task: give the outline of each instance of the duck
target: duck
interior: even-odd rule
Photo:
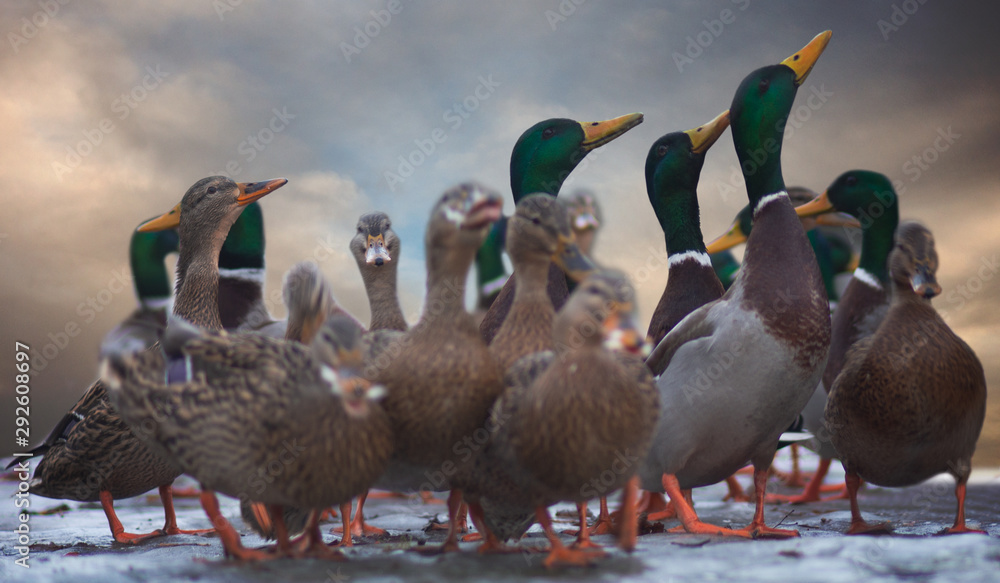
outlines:
[[[495,361],[464,304],[466,278],[476,254],[493,222],[500,218],[502,198],[484,185],[469,182],[453,187],[441,196],[432,209],[425,237],[427,264],[427,294],[421,319],[406,332],[383,330],[367,335],[364,376],[388,389],[383,405],[395,432],[395,450],[385,473],[374,483],[376,488],[398,492],[451,490],[448,497],[449,530],[445,543],[433,551],[458,551],[459,518],[463,487],[471,479],[474,450],[480,447],[489,409],[503,389],[502,371]]]
[[[566,205],[569,211],[570,219],[577,246],[586,257],[593,259],[593,248],[596,236],[602,225],[602,213],[600,205],[595,195],[591,190],[579,188],[568,194],[565,198]]]
[[[862,230],[861,253],[858,264],[833,313],[831,347],[823,378],[803,412],[804,428],[815,436],[804,445],[819,454],[820,460],[816,471],[800,494],[789,496],[774,495],[768,499],[798,504],[822,501],[821,491],[830,490],[840,493],[827,500],[846,497],[846,486],[823,487],[823,482],[833,459],[839,459],[823,422],[828,390],[842,369],[849,348],[858,341],[873,334],[888,310],[891,289],[888,268],[888,258],[893,246],[895,232],[899,222],[898,199],[890,179],[883,174],[864,170],[852,170],[841,174],[817,199],[796,208],[797,215],[808,216],[835,211],[849,214],[858,219]]]
[[[860,228],[860,223],[854,218],[844,213],[835,213],[829,211],[825,213],[799,216],[817,261],[831,310],[835,309],[839,300],[834,277],[839,271],[834,264],[829,241],[826,235],[819,230],[821,226],[833,229]],[[818,417],[813,413],[814,422],[805,428],[805,420],[800,417],[786,432],[786,437],[791,436],[794,440],[781,440],[779,448],[790,447],[792,464],[791,472],[785,473],[772,469],[772,473],[776,475],[788,486],[799,487],[805,486],[799,464],[799,441],[809,436],[801,430],[813,431],[822,415],[821,402]],[[710,254],[724,253],[734,246],[745,242],[752,231],[752,213],[749,204],[739,212],[727,232],[707,245]],[[796,209],[817,199],[819,195],[805,186],[787,187],[788,197]],[[728,481],[730,492],[728,497],[740,501],[749,500],[742,492],[742,488],[732,476]],[[768,501],[780,500],[780,495],[768,496]],[[807,404],[807,409],[814,413],[817,409]]]
[[[649,149],[645,165],[646,188],[649,199],[666,241],[668,272],[666,285],[651,318],[646,337],[654,346],[689,313],[707,303],[719,299],[724,293],[723,286],[711,265],[701,232],[697,188],[706,153],[730,125],[728,109],[709,122],[687,131],[669,133],[656,140]],[[657,376],[664,371],[653,368],[652,373]]]
[[[507,221],[506,217],[501,217],[491,228],[484,242],[477,251],[474,264],[476,272],[477,290],[477,298],[473,314],[474,318],[479,326],[509,277],[507,267],[503,259],[503,254],[505,247],[506,229]]]
[[[373,212],[362,215],[358,220],[356,233],[350,242],[350,250],[356,261],[364,283],[370,305],[371,317],[368,330],[394,330],[405,332],[409,328],[399,303],[397,291],[397,270],[401,245],[398,237],[392,227],[391,219],[385,212]]]
[[[728,290],[735,281],[740,265],[734,254],[729,250],[709,254],[712,267],[723,286],[724,290]]]
[[[697,196],[697,186],[707,152],[729,126],[729,111],[725,110],[712,120],[693,129],[665,134],[652,144],[646,157],[645,172],[647,194],[666,241],[668,276],[664,290],[650,320],[646,340],[654,346],[679,322],[693,310],[722,296],[724,288],[712,265],[703,240]],[[640,506],[650,521],[673,517],[674,513],[661,494],[645,492]],[[604,522],[605,507],[604,503],[592,534],[607,532],[611,521]],[[652,369],[654,376],[664,371]]]
[[[140,307],[105,335],[101,343],[100,352],[104,354],[115,352],[132,352],[148,348],[156,342],[166,325],[167,315],[171,299],[171,285],[165,262],[167,256],[178,251],[178,236],[175,228],[149,234],[133,231],[129,245],[129,257],[135,292]]]
[[[341,315],[325,319],[310,345],[260,335],[205,331],[180,321],[167,331],[163,354],[148,352],[105,359],[102,372],[121,415],[136,425],[154,418],[148,438],[164,454],[201,484],[203,506],[219,532],[227,555],[246,561],[295,556],[343,557],[324,544],[318,528],[319,511],[332,505],[348,504],[381,474],[392,452],[393,432],[385,413],[377,404],[385,390],[361,378],[360,332],[351,319]],[[266,503],[279,540],[276,554],[242,547],[237,534],[219,513],[215,492]],[[292,549],[284,519],[285,507],[311,509],[302,549]],[[351,512],[342,512],[346,527]]]
[[[574,279],[581,279],[596,269],[577,246],[567,206],[554,197],[546,194],[534,194],[521,199],[508,223],[507,249],[515,270],[522,274],[516,281],[516,292],[509,312],[489,347],[490,353],[504,372],[523,356],[552,348],[552,327],[556,311],[546,292],[547,278],[550,264],[554,263]]]
[[[557,196],[564,181],[589,152],[619,137],[643,121],[642,113],[633,113],[608,120],[596,122],[579,122],[571,119],[557,118],[542,121],[529,128],[519,137],[512,151],[510,165],[510,182],[515,206],[526,194],[543,193]],[[480,324],[480,330],[487,343],[492,342],[510,308],[515,292],[516,274],[511,274]],[[548,292],[554,306],[558,311],[568,295],[567,277],[554,265],[549,272]]]
[[[889,310],[873,335],[855,343],[847,352],[846,360],[829,393],[825,416],[831,439],[845,470],[852,517],[848,535],[888,531],[890,525],[866,523],[860,512],[856,493],[861,480],[885,487],[901,487],[916,484],[940,473],[950,473],[956,480],[955,494],[958,502],[955,523],[944,533],[986,533],[965,526],[965,488],[971,471],[971,459],[984,422],[986,403],[986,383],[983,366],[969,345],[955,334],[929,301],[942,291],[936,279],[938,259],[931,231],[918,222],[905,221],[896,230],[895,247],[888,258],[892,289]]]
[[[768,527],[764,520],[764,499],[767,476],[781,433],[796,419],[822,376],[830,341],[829,309],[818,266],[806,236],[788,198],[781,170],[780,155],[784,127],[798,89],[829,42],[832,32],[826,31],[783,62],[751,72],[738,87],[730,109],[730,122],[753,213],[754,231],[749,237],[741,271],[732,287],[719,299],[694,310],[661,340],[646,361],[652,370],[663,370],[657,381],[662,411],[649,455],[640,464],[639,472],[644,490],[669,493],[686,532],[751,537],[798,537],[798,531]],[[680,491],[720,482],[749,462],[754,465],[755,513],[750,525],[738,531],[703,523]]]
[[[205,530],[180,530],[177,525],[170,485],[182,472],[174,463],[151,450],[140,432],[133,431],[110,401],[107,384],[97,379],[42,443],[31,451],[34,456],[43,455],[30,482],[30,491],[40,496],[89,502],[101,501],[114,541],[131,545],[158,536],[178,534],[202,534]],[[195,218],[179,223],[181,205],[139,227],[142,232],[176,228],[180,241],[180,254],[177,267],[180,286],[173,305],[173,313],[206,328],[221,329],[217,305],[217,258],[227,232],[244,206],[278,189],[288,181],[281,179],[251,183],[236,183],[224,176],[202,178],[188,189],[185,198],[190,203],[188,210]],[[146,534],[127,533],[114,511],[114,500],[137,496],[157,487],[165,513],[165,527]]]
[[[652,376],[642,360],[643,339],[633,324],[634,290],[622,273],[602,269],[583,280],[557,315],[552,329],[553,349],[524,356],[507,372],[505,392],[491,409],[491,436],[478,461],[477,484],[470,489],[469,513],[480,532],[489,533],[481,551],[497,547],[504,540],[519,537],[534,520],[540,524],[551,545],[545,566],[586,564],[603,554],[598,546],[588,540],[584,501],[624,487],[623,506],[627,509],[618,542],[627,552],[634,548],[637,532],[635,506],[637,495],[636,463],[647,451],[658,419],[659,400]],[[580,532],[584,537],[572,547],[565,547],[553,529],[547,506],[562,501],[576,502],[580,509]]]

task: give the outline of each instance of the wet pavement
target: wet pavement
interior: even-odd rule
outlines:
[[[611,536],[594,537],[607,547],[610,556],[587,568],[547,570],[542,566],[543,553],[523,552],[500,556],[478,556],[475,543],[463,543],[461,553],[428,557],[413,551],[444,540],[444,531],[424,531],[431,522],[445,520],[444,504],[426,504],[416,499],[371,499],[366,507],[369,522],[390,532],[383,540],[357,540],[347,562],[283,560],[259,564],[239,564],[224,559],[218,538],[185,535],[157,538],[135,546],[113,543],[101,506],[31,497],[29,570],[18,566],[16,481],[0,481],[0,581],[147,582],[174,581],[325,581],[336,583],[355,581],[503,581],[522,580],[653,581],[664,583],[725,580],[809,583],[815,581],[1000,581],[1000,469],[975,471],[968,489],[966,516],[970,527],[986,530],[988,535],[933,536],[954,522],[954,481],[947,475],[906,489],[864,488],[859,501],[868,521],[890,521],[895,528],[894,536],[842,536],[851,518],[846,499],[802,506],[768,505],[767,524],[797,529],[802,538],[779,541],[750,541],[657,532],[640,536],[637,550],[631,556],[614,548]],[[754,510],[750,503],[723,502],[724,484],[694,491],[695,506],[704,521],[738,529],[749,521]],[[154,494],[117,502],[118,515],[129,532],[148,532],[163,525],[162,507]],[[210,527],[196,499],[176,500],[179,527],[189,529]],[[223,513],[244,535],[243,544],[256,548],[267,543],[243,526],[236,501],[220,496]],[[572,505],[554,506],[557,530],[571,529]],[[537,524],[520,544],[526,548],[545,546],[544,538]],[[795,493],[772,478],[768,491]],[[328,543],[337,540],[328,522],[323,528]],[[805,468],[815,465],[815,456],[806,455]],[[777,466],[787,468],[787,457],[780,457]],[[750,476],[741,476],[746,487]]]

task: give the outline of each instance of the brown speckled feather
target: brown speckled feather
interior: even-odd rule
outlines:
[[[382,471],[392,448],[391,430],[383,411],[371,405],[366,416],[348,415],[341,397],[332,393],[330,384],[321,376],[320,362],[301,344],[251,335],[211,336],[186,343],[183,351],[190,357],[195,380],[181,384],[162,385],[163,371],[153,354],[140,354],[117,365],[122,376],[119,393],[122,414],[133,426],[150,427],[149,438],[183,469],[210,490],[266,503],[318,509],[343,502],[366,490]]]
[[[510,311],[513,302],[516,283],[516,273],[512,273],[508,279],[497,298],[493,302],[483,319],[479,328],[482,337],[488,344],[492,342]],[[549,267],[546,291],[556,311],[562,308],[569,294],[568,286],[565,273],[555,265]]]

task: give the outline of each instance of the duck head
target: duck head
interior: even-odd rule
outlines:
[[[938,267],[938,258],[935,248],[933,235],[927,228],[917,222],[907,221],[898,226],[895,241],[895,247],[889,257],[890,273],[897,290],[911,291],[919,297],[928,301],[942,291],[936,279],[936,271]]]
[[[635,299],[634,289],[622,273],[612,270],[600,270],[585,278],[571,295],[557,316],[553,326],[555,345],[559,351],[573,350],[586,347],[595,348],[602,346],[608,350],[646,356],[649,347],[644,343],[643,336],[634,325]]]
[[[515,264],[526,262],[547,263],[550,259],[573,279],[578,282],[595,270],[595,266],[586,257],[577,245],[568,210],[565,204],[547,194],[540,193],[527,196],[518,203],[514,214],[508,223],[507,240],[507,250]]]
[[[132,234],[129,249],[131,271],[133,275],[136,294],[141,304],[151,307],[164,307],[171,296],[171,283],[164,262],[167,255],[178,251],[179,238],[176,229],[168,229],[150,233],[134,231]]]
[[[780,63],[755,70],[746,77],[737,90],[730,108],[734,143],[747,186],[751,204],[755,207],[763,196],[784,190],[785,186],[781,172],[780,155],[785,126],[798,88],[804,81],[828,43],[832,34],[829,30],[818,35],[802,49]]]
[[[515,203],[529,193],[542,192],[556,196],[563,182],[590,151],[615,139],[643,121],[642,113],[633,113],[605,121],[593,122],[582,122],[561,118],[549,119],[536,124],[524,132],[517,141],[512,151],[510,167],[511,186]]]
[[[800,217],[820,214],[821,218],[834,210],[856,218],[862,231],[862,251],[859,266],[884,284],[888,284],[888,258],[893,246],[893,237],[899,222],[898,199],[890,179],[883,174],[864,170],[851,170],[840,175],[819,197],[807,204],[796,208],[796,212]]]
[[[690,130],[668,133],[654,142],[647,155],[645,166],[646,185],[648,197],[667,240],[667,252],[704,251],[697,198],[697,187],[707,151],[729,126],[730,119],[729,112],[725,111],[709,122]]]
[[[446,250],[462,250],[469,256],[469,264],[476,251],[482,243],[490,226],[501,217],[502,199],[498,193],[476,183],[468,182],[447,190],[433,208],[426,235],[426,241],[428,260]]]
[[[378,401],[386,395],[386,390],[382,385],[374,384],[361,376],[363,361],[361,342],[362,332],[355,322],[343,315],[333,315],[326,319],[311,342],[310,348],[313,354],[321,363],[321,377],[328,383],[332,392],[342,398],[347,412],[351,417],[364,417],[369,414],[371,403]]]
[[[570,223],[576,238],[577,244],[584,255],[590,256],[595,236],[601,225],[601,210],[597,200],[591,191],[579,189],[564,198],[569,214]]]
[[[380,267],[393,264],[392,261],[398,261],[400,242],[396,234],[391,227],[391,220],[385,212],[373,212],[362,215],[359,219],[357,225],[357,231],[350,243],[350,249],[362,271],[368,266]]]
[[[263,213],[259,203],[251,202],[243,207],[243,210],[230,229],[219,256],[219,270],[264,269],[265,241]]]

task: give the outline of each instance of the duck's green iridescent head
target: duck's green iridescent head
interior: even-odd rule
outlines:
[[[253,202],[245,207],[242,213],[231,228],[220,252],[219,263],[219,269],[264,269],[265,241],[263,215],[259,203]]]
[[[785,186],[781,172],[780,159],[784,130],[798,87],[802,84],[828,43],[832,33],[827,31],[818,35],[805,47],[780,63],[758,69],[747,76],[737,90],[731,105],[731,121],[735,147],[747,185],[748,194],[754,207],[763,196],[784,190]]]
[[[517,141],[512,151],[510,167],[511,186],[515,203],[528,194],[539,192],[557,195],[563,182],[590,151],[613,140],[643,121],[642,113],[634,113],[609,120],[597,122],[580,122],[570,119],[556,118],[539,122],[524,132]]]
[[[165,300],[171,296],[172,289],[171,282],[166,270],[165,259],[167,255],[178,251],[179,236],[174,228],[157,232],[142,232],[134,231],[131,238],[129,251],[131,268],[137,297],[141,302]]]
[[[729,125],[729,113],[727,110],[708,123],[690,130],[666,134],[653,143],[648,153],[645,165],[647,195],[667,239],[668,253],[704,250],[701,234],[696,190],[707,151],[717,140]]]
[[[810,216],[837,211],[849,214],[858,220],[862,229],[862,251],[859,267],[876,277],[884,284],[888,282],[887,260],[893,245],[893,237],[899,222],[898,199],[890,179],[884,175],[876,172],[863,170],[851,170],[838,177],[823,194],[810,203],[795,210],[801,216]]]

